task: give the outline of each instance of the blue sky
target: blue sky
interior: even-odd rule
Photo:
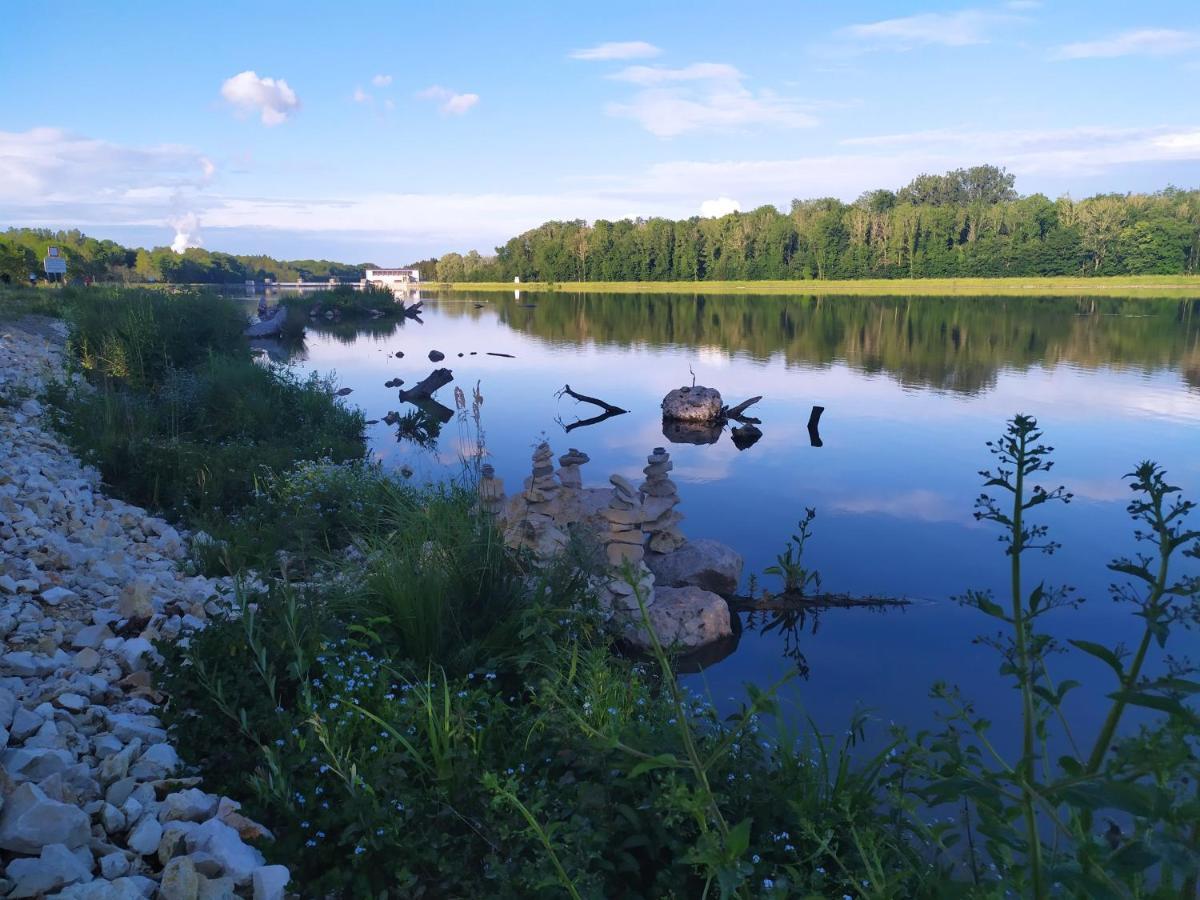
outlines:
[[[0,53],[0,225],[71,227],[133,243],[398,263],[452,249],[483,250],[546,219],[709,214],[814,196],[853,198],[870,187],[898,187],[918,173],[986,162],[1007,165],[1022,192],[1089,193],[1200,186],[1200,3],[1183,2],[840,3],[421,3],[210,2],[169,4],[14,4],[4,13],[7,34],[37,36],[7,43]]]

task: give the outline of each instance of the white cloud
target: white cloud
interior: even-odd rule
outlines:
[[[371,95],[358,86],[356,86],[353,92],[352,97],[353,101],[360,104],[372,102],[373,99]]]
[[[612,79],[647,86],[673,82],[706,81],[740,82],[745,76],[733,65],[717,63],[696,63],[680,68],[672,68],[660,66],[630,66],[606,77]]]
[[[273,126],[283,123],[300,105],[297,95],[284,80],[258,76],[256,72],[247,70],[228,79],[222,84],[221,93],[223,98],[243,114],[259,113],[264,125]]]
[[[1167,29],[1144,28],[1124,32],[1102,40],[1070,43],[1059,48],[1056,56],[1062,59],[1111,58],[1135,55],[1152,56],[1163,56],[1174,55],[1200,48],[1200,32],[1195,32]]]
[[[606,107],[609,114],[633,119],[648,131],[660,137],[672,137],[692,131],[741,129],[750,126],[805,127],[815,124],[815,117],[798,101],[767,90],[751,91],[744,84],[746,76],[734,66],[720,63],[697,63],[679,68],[652,66],[632,66],[612,74],[609,78],[640,87],[628,101],[611,103]]]
[[[434,85],[417,93],[418,98],[437,102],[442,113],[448,115],[460,115],[464,114],[479,102],[479,96],[474,93],[459,93],[451,89],[438,85]]]
[[[712,218],[718,218],[732,213],[741,211],[741,203],[729,197],[718,197],[720,198],[703,201],[700,205],[699,213],[701,217]]]
[[[23,132],[0,132],[0,200],[7,206],[52,206],[61,203],[119,204],[130,197],[142,200],[149,196],[168,196],[182,190],[200,188],[216,171],[212,161],[197,151],[184,146],[166,144],[147,147],[129,147],[81,136],[56,128],[36,128]]]
[[[1064,176],[1095,175],[1119,165],[1200,159],[1200,124],[1168,127],[1134,128],[1084,127],[1068,129],[989,131],[963,129],[945,129],[877,136],[843,141],[846,146],[892,149],[908,146],[932,159],[942,159],[949,169],[952,160],[988,159],[1004,165],[1018,174],[1052,174]]]
[[[605,42],[589,48],[575,50],[569,56],[575,59],[593,61],[605,61],[650,58],[660,55],[661,49],[654,45],[644,41],[627,41],[625,42]]]
[[[393,76],[389,74],[377,74],[372,77],[371,81],[373,85],[380,88],[390,86],[393,81]]]
[[[193,247],[202,247],[202,242],[198,216],[194,213],[188,213],[180,217],[172,219],[170,223],[175,230],[175,236],[170,246],[171,250],[178,254],[182,255],[186,249]]]
[[[985,10],[966,9],[947,13],[923,13],[910,16],[852,25],[840,30],[841,36],[881,49],[906,50],[917,46],[936,45],[956,47],[987,43],[996,28],[1019,21],[1017,16]]]

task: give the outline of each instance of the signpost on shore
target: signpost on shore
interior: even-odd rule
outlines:
[[[43,267],[46,274],[52,280],[63,280],[67,270],[66,258],[60,253],[60,249],[56,246],[50,246],[43,261]]]

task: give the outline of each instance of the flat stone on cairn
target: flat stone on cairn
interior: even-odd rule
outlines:
[[[660,553],[667,553],[679,549],[687,540],[677,527],[683,516],[674,509],[679,500],[676,484],[667,477],[673,466],[665,448],[657,447],[647,458],[648,464],[643,470],[647,477],[639,489],[644,496],[643,509],[645,519],[644,530],[650,534],[649,550]]]

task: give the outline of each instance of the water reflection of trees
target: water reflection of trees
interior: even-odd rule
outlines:
[[[442,316],[475,316],[497,314],[504,325],[552,342],[663,346],[714,347],[764,360],[780,353],[788,363],[822,367],[844,362],[864,372],[886,374],[906,385],[970,394],[989,389],[1002,369],[1070,364],[1087,368],[1112,365],[1149,371],[1182,370],[1195,388],[1200,370],[1200,300],[1092,298],[932,298],[587,294],[545,294],[532,309],[511,298],[489,294],[485,311],[469,303],[440,305]]]
[[[782,656],[792,662],[799,676],[807,680],[812,672],[804,650],[806,639],[817,636],[823,616],[829,614],[840,615],[872,613],[881,614],[902,612],[906,607],[903,602],[874,604],[866,603],[851,607],[818,605],[786,609],[764,610],[750,610],[743,612],[742,632],[757,632],[763,636],[774,634],[782,641]]]

